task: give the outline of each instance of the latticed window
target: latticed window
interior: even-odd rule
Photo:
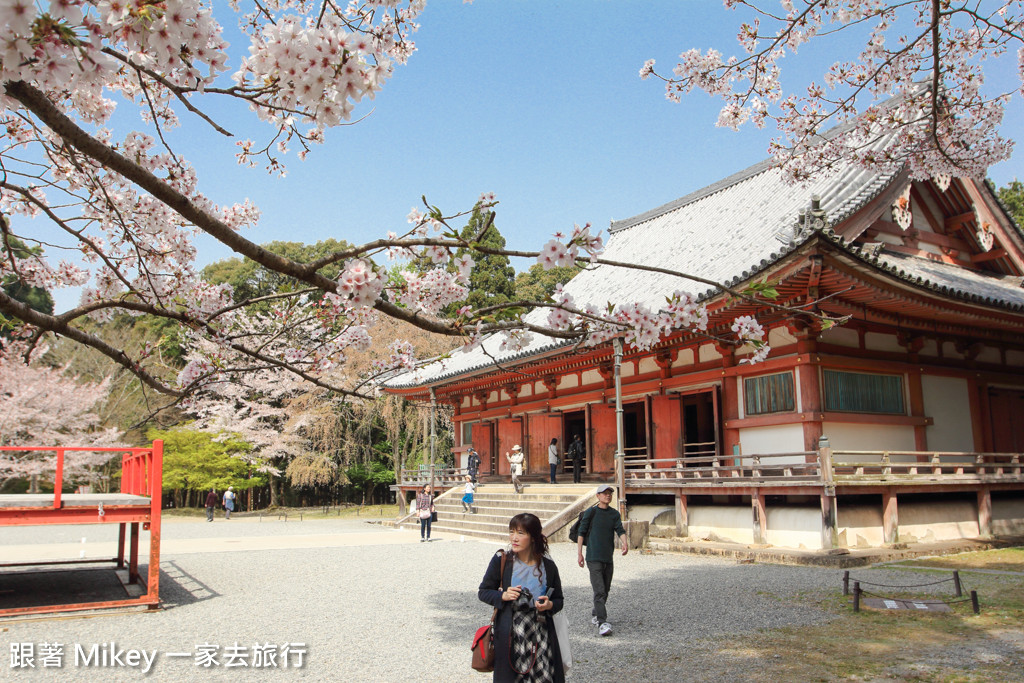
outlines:
[[[901,375],[887,375],[862,373],[825,369],[823,373],[825,410],[830,411],[894,414],[905,414],[903,378]]]
[[[795,407],[795,399],[793,375],[789,372],[780,373],[749,378],[745,378],[744,383],[745,414],[749,416],[780,412],[793,411]]]

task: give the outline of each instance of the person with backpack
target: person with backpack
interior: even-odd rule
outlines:
[[[613,488],[609,485],[600,485],[597,490],[597,505],[588,509],[581,517],[577,536],[578,564],[581,568],[586,565],[589,570],[592,589],[594,593],[591,623],[597,626],[599,635],[606,636],[612,634],[612,627],[607,618],[606,603],[610,589],[613,573],[613,557],[617,535],[621,543],[621,552],[624,557],[628,551],[628,540],[619,512],[610,506]],[[582,549],[586,544],[586,558]]]
[[[568,448],[567,453],[572,460],[573,468],[573,482],[577,484],[581,482],[582,465],[585,454],[585,447],[578,432],[574,437],[574,439]]]
[[[476,483],[479,469],[481,463],[481,459],[475,448],[470,444],[467,466],[467,473],[475,484]]]

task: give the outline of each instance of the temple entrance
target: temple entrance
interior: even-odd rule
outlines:
[[[572,469],[572,461],[567,452],[570,445],[577,434],[581,437],[585,445],[587,435],[585,411],[581,410],[563,413],[563,432],[560,442],[560,447],[563,454],[563,467],[566,473],[571,473]],[[583,468],[583,472],[590,471],[588,465],[589,463],[585,452]]]

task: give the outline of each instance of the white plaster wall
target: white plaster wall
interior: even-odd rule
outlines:
[[[561,390],[574,388],[579,386],[578,376],[574,373],[563,375],[557,385],[557,389]]]
[[[705,362],[722,359],[722,357],[712,344],[704,344],[699,347],[699,362]]]
[[[940,449],[945,451],[964,452],[975,451],[971,421],[970,405],[967,380],[960,378],[922,375],[922,383],[925,415],[934,418],[934,423],[926,427],[927,447],[931,450]]]
[[[547,389],[544,385],[542,381],[537,381],[533,383],[533,391],[534,395],[547,394]]]
[[[519,397],[521,398],[529,397],[533,395],[533,388],[532,384],[525,384],[520,387]]]
[[[1016,499],[1003,499],[993,498],[992,505],[991,530],[994,535],[1024,535],[1024,497]]]
[[[793,452],[802,451],[804,446],[803,435],[803,428],[801,424],[789,424],[758,427],[740,428],[740,435],[741,453],[746,455]]]
[[[795,344],[797,340],[789,331],[786,327],[776,327],[769,330],[768,337],[768,343],[773,349],[788,346]]]
[[[837,516],[838,542],[840,547],[854,548],[861,547],[876,547],[884,545],[881,497],[877,506],[863,505],[843,505],[840,499]]]
[[[1013,366],[1018,366],[1016,367],[1024,366],[1024,352],[1013,350],[1008,350],[1006,354],[1007,364]]]
[[[932,339],[925,340],[919,353],[919,355],[926,356],[937,356],[939,347],[937,341]]]
[[[694,353],[692,349],[687,348],[679,351],[677,358],[672,364],[672,368],[685,366],[694,364]]]
[[[750,506],[726,506],[689,506],[687,511],[688,515],[688,527],[690,537],[701,540],[722,541],[749,544],[753,543],[752,512]]]
[[[870,332],[867,332],[865,336],[865,345],[867,350],[876,351],[899,352],[905,352],[905,350],[898,342],[895,335]]]
[[[984,347],[980,352],[976,358],[977,362],[985,363],[1000,364],[1002,361],[1001,355],[999,349],[992,347]]]
[[[621,363],[621,376],[624,378],[633,376],[636,372],[634,363],[630,361]]]
[[[865,450],[872,451],[893,450],[914,451],[915,445],[913,426],[895,425],[873,425],[852,423],[823,422],[823,434],[828,437],[833,450]],[[856,461],[864,461],[864,456],[857,456]]]
[[[859,348],[859,336],[858,331],[840,326],[832,328],[821,333],[820,338],[822,342],[846,347],[855,348]]]
[[[657,364],[653,358],[648,357],[641,360],[639,364],[639,374],[643,375],[649,373],[657,372],[659,369]]]
[[[582,380],[584,385],[603,384],[603,379],[598,370],[589,370],[582,373]]]
[[[969,501],[945,501],[940,504],[936,503],[898,503],[898,515],[899,519],[898,534],[900,542],[932,542],[976,538],[980,535],[978,526],[976,505]]]
[[[778,506],[766,505],[766,541],[770,546],[801,549],[818,550],[822,548],[821,529],[821,513],[819,508],[795,506]]]
[[[510,397],[506,391],[507,390],[501,389],[499,392],[499,400],[503,401],[507,401],[511,398]]]

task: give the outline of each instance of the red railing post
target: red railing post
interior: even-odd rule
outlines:
[[[148,580],[147,593],[152,610],[159,606],[159,572],[161,529],[163,440],[154,440],[150,454],[148,483],[151,502],[150,519],[150,558],[148,566]]]
[[[55,469],[54,484],[54,496],[53,509],[60,509],[61,505],[62,482],[63,476],[64,458],[65,450],[57,448],[57,460]]]

